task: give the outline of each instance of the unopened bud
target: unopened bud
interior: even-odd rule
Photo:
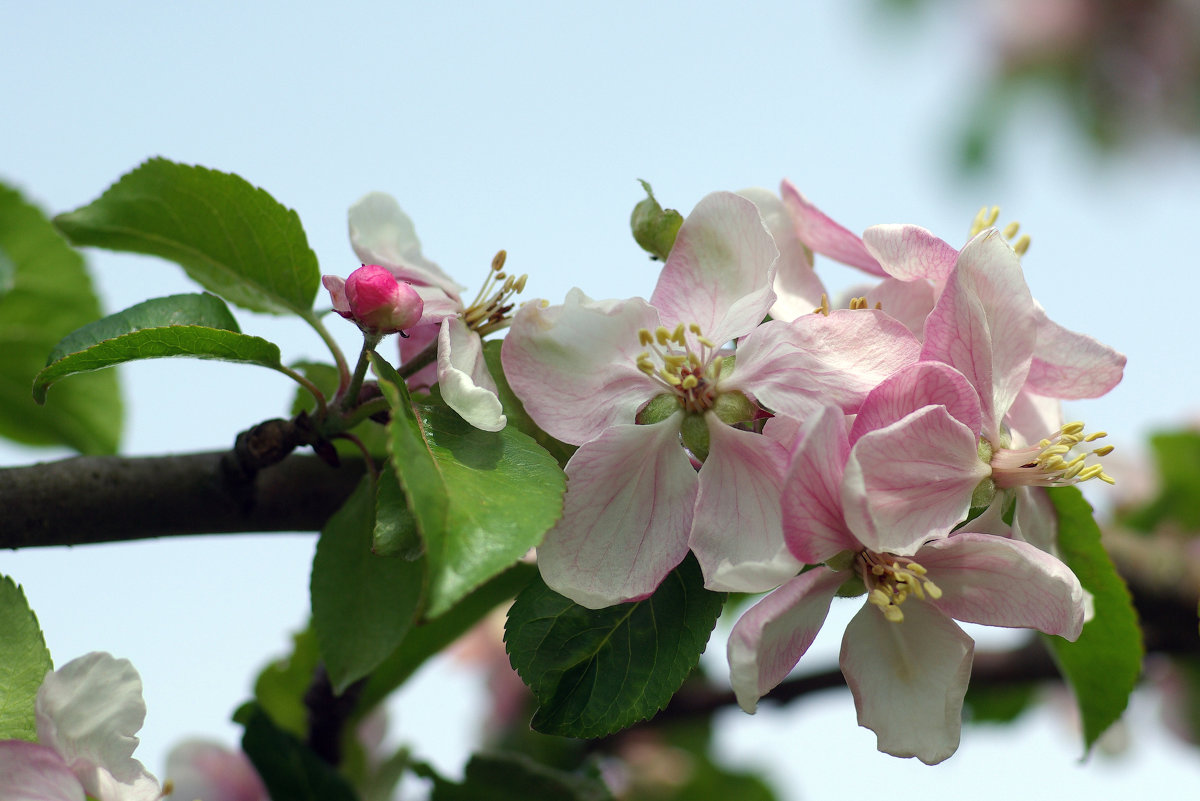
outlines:
[[[330,293],[335,311],[345,318],[354,320],[364,332],[376,334],[387,334],[400,332],[415,325],[420,319],[423,312],[423,301],[414,289],[406,283],[399,282],[387,268],[377,265],[365,265],[354,271],[345,281],[335,276],[324,276],[322,282]]]

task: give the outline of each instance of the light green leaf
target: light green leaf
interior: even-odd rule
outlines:
[[[13,739],[36,741],[35,701],[38,690],[48,672],[54,668],[35,615],[29,606],[22,590],[9,577],[0,577],[0,740]]]
[[[499,432],[486,432],[472,427],[447,406],[413,406],[403,382],[387,362],[372,354],[372,365],[393,411],[388,428],[391,459],[424,543],[430,578],[426,615],[433,618],[447,611],[474,589],[510,566],[537,545],[561,515],[565,477],[555,460],[533,440],[510,426]]]
[[[536,566],[519,562],[468,595],[450,610],[437,618],[414,626],[395,650],[372,673],[360,698],[358,712],[365,714],[411,677],[421,666],[472,627],[499,605],[511,599],[529,583],[537,572]]]
[[[84,376],[58,392],[43,408],[34,403],[29,391],[35,376],[46,363],[46,356],[61,338],[102,315],[81,256],[65,243],[40,211],[24,202],[18,192],[0,184],[0,250],[11,269],[9,290],[0,293],[0,436],[31,445],[66,445],[84,453],[111,453],[116,451],[121,431],[122,407],[115,371]]]
[[[325,526],[317,545],[311,580],[313,623],[321,653],[335,691],[340,694],[351,684],[374,670],[401,642],[412,624],[421,599],[424,575],[424,562],[375,555],[370,551],[375,523],[376,488],[368,475],[364,477],[358,488]]]
[[[654,715],[667,704],[700,659],[724,603],[725,595],[705,590],[699,565],[691,555],[667,577],[653,595],[644,600],[592,611],[549,589],[538,577],[517,598],[509,611],[505,641],[513,665],[540,703],[531,726],[542,733],[584,738],[601,737]]]
[[[90,204],[55,218],[54,222],[73,244],[154,255],[179,263],[193,280],[230,302],[255,311],[275,313],[309,312],[319,286],[319,268],[297,214],[239,176],[154,158],[124,176]]]
[[[65,337],[54,349],[46,367],[36,375],[33,390],[35,399],[40,403],[45,401],[47,390],[52,383],[70,375],[98,370],[133,360],[182,356],[256,364],[274,369],[280,369],[280,353],[276,345],[264,339],[240,333],[236,322],[223,302],[217,297],[205,293],[177,295],[149,300],[89,324]]]
[[[1061,671],[1074,691],[1082,719],[1085,749],[1089,750],[1102,733],[1121,716],[1140,674],[1144,651],[1136,614],[1129,592],[1100,542],[1100,533],[1090,506],[1076,487],[1065,487],[1048,490],[1058,513],[1059,525],[1058,543],[1062,559],[1075,573],[1084,588],[1094,596],[1095,617],[1084,626],[1081,636],[1073,643],[1058,637],[1044,636]]]

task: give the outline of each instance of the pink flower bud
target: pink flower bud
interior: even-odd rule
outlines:
[[[376,265],[364,265],[350,274],[345,280],[335,276],[323,276],[322,282],[330,294],[334,310],[345,318],[354,320],[363,331],[375,334],[386,334],[400,332],[416,324],[421,318],[424,306],[423,301],[416,291],[406,283],[399,282],[387,268]]]

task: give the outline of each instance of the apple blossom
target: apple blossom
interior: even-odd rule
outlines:
[[[173,785],[172,796],[179,799],[206,801],[269,801],[269,797],[256,771],[246,755],[241,750],[232,750],[219,743],[202,740],[187,740],[176,745],[167,756],[166,778]]]
[[[408,284],[398,281],[387,268],[377,265],[363,265],[344,280],[336,276],[323,276],[322,283],[331,295],[334,311],[343,317],[355,321],[364,332],[377,335],[399,333],[406,338],[404,331],[417,323],[421,318],[424,304],[420,296]]]
[[[138,741],[135,735],[146,717],[140,677],[128,660],[114,658],[107,653],[93,652],[78,658],[47,674],[35,698],[38,744],[12,740],[0,742],[0,801],[23,801],[34,798],[50,801],[83,801],[85,794],[97,801],[156,801],[164,795],[156,779],[132,755]]]
[[[855,479],[846,472],[851,453],[846,417],[832,406],[811,417],[802,425],[787,474],[782,502],[788,543],[802,561],[826,563],[794,578],[751,608],[733,627],[728,645],[731,680],[740,706],[752,713],[761,697],[782,681],[811,645],[836,594],[852,586],[866,592],[867,602],[846,628],[839,661],[855,700],[859,723],[877,733],[879,750],[933,764],[952,756],[959,742],[961,708],[973,656],[973,642],[953,620],[998,626],[1032,628],[1074,640],[1080,635],[1087,610],[1086,594],[1070,569],[1056,558],[1024,542],[988,533],[1002,521],[977,519],[951,535],[923,539],[864,528],[862,518],[849,513],[857,497],[846,489]],[[998,510],[989,510],[984,517],[999,516]]]
[[[385,266],[398,280],[408,282],[423,301],[423,314],[400,345],[401,359],[412,361],[431,348],[436,348],[436,364],[418,371],[408,378],[410,386],[428,386],[438,381],[444,401],[474,427],[498,432],[508,423],[497,395],[497,387],[484,362],[482,337],[509,325],[513,297],[523,290],[526,278],[507,275],[503,270],[506,256],[503,250],[496,255],[482,289],[470,304],[464,304],[460,292],[464,289],[432,262],[424,258],[413,224],[392,196],[373,191],[361,199],[349,209],[349,234],[353,248],[363,262]]]
[[[713,193],[700,201],[681,227],[650,300],[594,301],[573,289],[562,306],[526,305],[518,314],[501,350],[506,376],[534,420],[549,434],[580,447],[567,465],[568,484],[563,517],[538,551],[539,568],[549,587],[592,609],[648,596],[691,549],[696,554],[710,589],[764,591],[793,575],[799,566],[783,545],[777,498],[786,458],[782,446],[746,425],[765,410],[801,418],[830,398],[852,412],[880,379],[916,357],[918,343],[900,324],[880,312],[846,312],[759,324],[775,301],[772,282],[778,252],[754,204],[731,193]],[[736,352],[721,346],[737,339]]]

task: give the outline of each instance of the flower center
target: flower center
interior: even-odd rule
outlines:
[[[644,328],[638,331],[640,345],[649,348],[637,357],[637,367],[677,397],[688,413],[698,413],[711,409],[717,399],[717,385],[723,362],[714,343],[703,335],[698,325],[692,322],[686,329],[692,334],[697,347],[693,348],[686,335],[684,325],[680,322],[673,331],[660,325],[653,333]]]
[[[869,309],[882,310],[882,306],[881,302],[877,302],[873,307],[869,304],[865,296],[850,298],[848,305],[849,310],[862,310]],[[823,293],[821,297],[821,305],[813,310],[814,315],[818,313],[828,317],[831,310],[827,294]]]
[[[512,317],[511,313],[515,305],[512,301],[513,297],[523,291],[527,278],[526,274],[516,277],[506,274],[503,269],[506,259],[506,251],[500,250],[494,258],[484,283],[475,299],[463,312],[463,318],[469,328],[477,332],[481,337],[506,327],[511,323]]]
[[[858,554],[856,559],[858,570],[868,591],[868,601],[879,609],[889,622],[901,623],[904,617],[901,606],[911,594],[923,600],[927,597],[937,601],[943,593],[933,582],[926,578],[926,568],[916,562],[906,558],[872,552],[864,550]]]
[[[1085,446],[1106,436],[1105,431],[1084,434],[1085,427],[1082,422],[1073,422],[1063,426],[1053,437],[1041,440],[1036,446],[1018,449],[1003,448],[995,449],[991,457],[992,478],[997,488],[1011,488],[1019,486],[1038,486],[1049,487],[1070,485],[1095,478],[1110,484],[1115,483],[1113,478],[1105,473],[1101,464],[1086,462],[1089,456],[1102,457],[1108,455],[1114,448],[1110,445],[1089,449]]]
[[[1000,211],[998,206],[987,207],[983,206],[975,217],[971,225],[968,238],[972,238],[982,231],[995,225],[999,217]],[[1023,256],[1027,251],[1031,243],[1030,235],[1025,234],[1014,240],[1020,230],[1020,224],[1015,221],[1005,226],[1001,232],[1005,239],[1009,240],[1014,250],[1019,256]]]

